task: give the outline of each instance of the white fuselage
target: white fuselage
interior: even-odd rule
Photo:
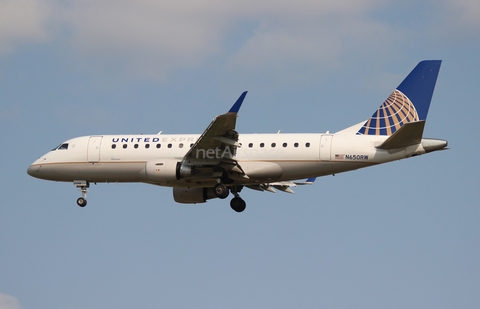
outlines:
[[[38,178],[56,181],[66,181],[85,180],[89,182],[142,182],[173,187],[203,187],[215,184],[215,180],[210,173],[206,176],[200,171],[190,177],[175,179],[152,176],[151,170],[159,167],[157,162],[164,160],[181,161],[200,135],[187,134],[159,135],[117,135],[87,136],[70,139],[61,145],[67,145],[48,152],[33,163],[28,170],[29,174]],[[241,134],[239,140],[240,145],[234,157],[247,176],[235,180],[237,184],[250,184],[293,180],[328,175],[357,169],[425,153],[424,147],[420,144],[396,150],[384,150],[375,148],[388,137],[382,136],[340,134]],[[212,150],[196,155],[210,161],[224,155]]]
[[[141,182],[172,187],[174,200],[180,203],[202,203],[211,198],[225,199],[231,192],[234,196],[230,202],[232,209],[241,213],[247,205],[238,194],[244,187],[255,190],[275,192],[273,188],[293,194],[291,187],[313,183],[316,177],[345,172],[443,149],[447,146],[447,141],[422,138],[427,115],[441,62],[437,60],[427,60],[419,63],[403,81],[367,120],[333,134],[326,133],[300,134],[240,134],[235,130],[238,113],[247,93],[243,92],[226,113],[216,116],[202,134],[152,135],[106,135],[78,137],[67,141],[33,163],[26,171],[32,176],[48,180],[72,182],[83,193],[76,203],[83,208],[86,204],[86,193],[90,183],[105,182]],[[306,182],[295,181],[307,178]]]

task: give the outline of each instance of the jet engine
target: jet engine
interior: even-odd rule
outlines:
[[[146,178],[150,181],[158,183],[168,183],[175,182],[178,180],[192,176],[193,170],[191,166],[183,164],[177,160],[173,159],[154,159],[156,160],[151,160],[146,163]]]
[[[173,194],[174,200],[178,203],[184,203],[188,204],[197,203],[204,203],[207,199],[217,198],[212,188],[203,188],[181,187],[173,187]]]

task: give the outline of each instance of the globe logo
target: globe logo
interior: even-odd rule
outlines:
[[[419,116],[412,102],[403,93],[396,89],[392,93],[389,97],[363,126],[357,133],[360,135],[391,135],[397,131],[404,123],[419,121]]]

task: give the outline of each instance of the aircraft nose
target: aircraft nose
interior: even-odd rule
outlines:
[[[42,157],[32,163],[27,169],[27,174],[31,175],[30,176],[42,179],[42,174],[44,173],[40,173],[40,171],[42,167],[42,163],[45,162],[46,158],[44,157]]]
[[[36,166],[32,164],[32,165],[29,166],[27,170],[27,174],[28,174],[33,177],[38,177],[39,166]]]

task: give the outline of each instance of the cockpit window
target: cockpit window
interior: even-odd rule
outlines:
[[[57,147],[53,149],[52,150],[52,151],[59,150],[67,150],[68,148],[69,143],[68,145],[68,143],[64,143],[62,144]]]

